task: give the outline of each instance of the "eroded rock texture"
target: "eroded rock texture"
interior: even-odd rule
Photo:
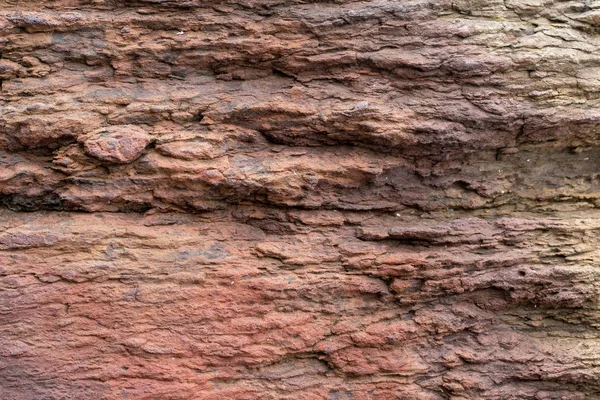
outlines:
[[[600,399],[599,275],[600,217],[599,162],[600,148],[600,3],[595,1],[531,0],[298,1],[243,0],[0,0],[0,399],[62,399],[454,399]]]

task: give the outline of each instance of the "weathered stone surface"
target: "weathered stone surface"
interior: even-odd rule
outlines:
[[[151,141],[150,136],[142,129],[133,125],[125,125],[106,128],[93,132],[87,137],[83,139],[83,146],[86,154],[99,160],[110,163],[126,164],[134,161],[140,157],[146,147]]]
[[[154,214],[0,213],[4,233],[0,238],[1,285],[0,304],[2,398],[16,399],[97,397],[102,398],[376,398],[380,399],[509,398],[595,398],[599,392],[598,303],[600,288],[595,265],[600,261],[600,212],[595,211],[515,212],[511,207],[489,212],[397,216],[393,213],[293,211],[237,206],[229,210],[200,215],[159,213]],[[388,238],[365,240],[360,232],[376,229],[390,233]],[[415,227],[437,234],[418,240]],[[390,239],[412,229],[411,238]]]
[[[540,0],[289,1],[253,0],[92,0],[3,0],[0,11],[0,399],[482,399],[600,399],[598,343],[600,161],[600,50],[598,6],[591,2]]]

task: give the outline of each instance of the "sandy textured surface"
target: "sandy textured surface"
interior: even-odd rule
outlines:
[[[600,6],[595,1],[509,0],[321,1],[219,0],[0,0],[0,398],[8,400],[67,399],[312,399],[517,400],[600,399],[600,341],[599,337],[600,253]]]

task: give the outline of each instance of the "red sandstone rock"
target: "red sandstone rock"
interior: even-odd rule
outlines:
[[[598,333],[600,197],[598,170],[600,151],[598,8],[593,2],[492,0],[344,1],[92,0],[5,0],[0,9],[0,399],[302,399],[527,400],[600,398]]]
[[[478,221],[498,228],[482,234],[475,223],[465,234],[481,234],[483,246],[466,241],[447,246],[444,241],[364,242],[357,239],[357,227],[389,226],[409,228],[422,219],[384,214],[365,219],[362,212],[336,214],[346,223],[330,225],[314,211],[276,212],[269,208],[239,207],[232,211],[195,215],[160,213],[153,214],[1,213],[0,261],[2,277],[2,390],[3,398],[80,397],[92,392],[103,398],[130,397],[212,398],[218,394],[238,398],[324,398],[342,396],[360,398],[535,398],[540,396],[595,397],[597,368],[591,365],[598,355],[595,329],[598,283],[594,276],[597,238],[588,234],[600,228],[600,215],[595,211],[562,211],[541,218],[539,213],[511,213],[513,225],[500,213],[478,213]],[[388,268],[410,260],[413,266],[394,279]],[[441,225],[457,223],[451,215],[433,214]],[[358,257],[362,259],[361,269],[351,267]],[[358,249],[365,245],[375,245],[373,252]]]
[[[83,139],[83,146],[86,154],[99,160],[110,163],[125,164],[131,163],[140,157],[146,147],[151,141],[150,136],[137,126],[130,125],[105,128],[101,129],[92,133]]]

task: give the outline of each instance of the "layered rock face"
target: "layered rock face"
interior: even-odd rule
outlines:
[[[308,1],[234,0],[2,0],[0,8],[0,399],[53,399],[463,399],[600,399],[600,297],[600,133],[600,5],[593,1],[523,0]]]

